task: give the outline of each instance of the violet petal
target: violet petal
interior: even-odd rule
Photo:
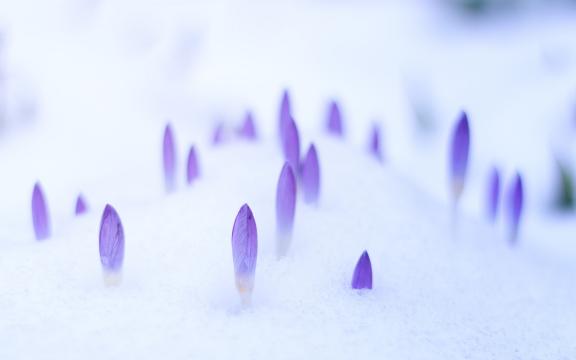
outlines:
[[[169,192],[174,190],[176,186],[176,152],[173,132],[171,124],[167,124],[165,128],[163,139],[163,165],[165,181],[166,188]]]
[[[122,267],[124,256],[125,239],[123,227],[120,219],[115,209],[110,205],[106,205],[101,220],[99,238],[99,248],[101,264],[106,272],[119,272]]]
[[[191,146],[188,154],[187,163],[187,183],[190,184],[196,179],[199,177],[199,168],[198,161],[196,153],[195,148],[194,146]]]
[[[487,211],[488,219],[493,222],[495,221],[497,216],[499,204],[500,192],[500,177],[499,170],[495,167],[493,167],[490,173],[488,183],[487,206]]]
[[[311,143],[301,167],[301,179],[303,198],[306,203],[317,203],[319,197],[320,179],[319,163],[316,149],[314,144]]]
[[[249,297],[253,289],[256,265],[257,261],[258,239],[256,223],[252,211],[248,205],[244,204],[240,209],[235,219],[232,232],[232,240],[231,238],[233,261],[237,288],[240,294],[244,299]]]
[[[32,216],[33,224],[35,235],[37,240],[42,240],[46,239],[51,236],[50,220],[47,206],[41,185],[37,182],[34,186],[32,197]]]
[[[86,201],[81,193],[77,197],[75,208],[75,214],[78,215],[84,214],[88,209]]]
[[[381,145],[380,130],[379,126],[375,123],[372,128],[370,137],[369,142],[369,150],[372,155],[376,157],[379,161],[383,161],[383,157],[381,149]]]
[[[257,136],[253,116],[251,112],[247,112],[245,116],[244,121],[241,128],[240,128],[238,133],[242,137],[246,139],[253,140],[257,138]]]
[[[294,120],[290,119],[286,124],[283,132],[282,145],[284,155],[284,159],[291,165],[293,169],[298,169],[300,158],[300,143],[298,129],[296,124]]]
[[[470,134],[468,118],[466,113],[462,112],[452,134],[452,138],[450,158],[451,183],[454,200],[458,200],[463,190],[466,178],[468,163],[470,143]]]
[[[520,223],[523,209],[524,197],[523,184],[521,175],[517,172],[512,183],[509,188],[508,193],[508,205],[510,228],[510,242],[512,246],[518,241],[519,227]]]
[[[355,268],[353,275],[351,286],[354,289],[372,289],[372,268],[370,259],[367,251],[364,251],[358,261]]]
[[[279,130],[280,138],[283,139],[284,137],[284,130],[289,121],[292,119],[291,112],[291,104],[290,97],[289,93],[287,89],[285,89],[282,96],[279,112]]]
[[[218,123],[215,127],[213,133],[212,140],[212,144],[214,145],[218,145],[224,142],[224,126],[222,123]]]
[[[286,162],[283,167],[278,180],[276,198],[276,215],[278,242],[277,251],[278,256],[284,256],[287,252],[290,245],[295,213],[296,199],[296,180],[291,165]]]
[[[329,105],[327,127],[328,132],[334,135],[339,136],[343,136],[343,130],[342,117],[340,109],[338,103],[335,101],[331,101]]]

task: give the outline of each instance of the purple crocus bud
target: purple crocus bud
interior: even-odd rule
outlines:
[[[176,152],[173,132],[171,124],[167,124],[165,128],[163,139],[163,166],[165,179],[165,183],[167,191],[170,192],[174,190],[176,186]]]
[[[50,221],[48,210],[43,191],[39,182],[37,182],[34,186],[32,197],[32,216],[33,224],[35,235],[37,240],[44,240],[51,236]]]
[[[196,153],[195,148],[194,146],[191,146],[188,154],[187,165],[187,183],[190,184],[197,178],[199,177],[199,167]]]
[[[79,194],[77,197],[75,208],[75,214],[78,215],[85,214],[83,213],[87,212],[87,204],[82,194]]]
[[[235,273],[236,285],[242,299],[245,304],[249,303],[254,284],[255,271],[257,261],[258,239],[256,223],[252,211],[248,205],[244,204],[240,209],[237,215],[233,226],[232,235],[232,249],[233,261]]]
[[[305,158],[301,166],[301,185],[304,201],[307,203],[317,203],[319,196],[320,178],[319,163],[316,149],[314,144],[311,144],[308,150]]]
[[[487,212],[488,218],[491,222],[495,221],[497,216],[499,204],[500,190],[500,176],[498,168],[493,167],[490,173],[488,181],[487,208]]]
[[[284,131],[285,127],[292,118],[291,113],[291,105],[290,96],[287,88],[283,93],[279,113],[279,130],[280,138],[283,139],[284,137]]]
[[[276,203],[277,240],[277,253],[278,257],[282,257],[287,253],[291,240],[294,221],[296,201],[296,180],[291,165],[286,162],[283,167],[277,184]]]
[[[519,232],[519,228],[523,207],[524,198],[523,191],[523,184],[521,175],[517,172],[508,191],[508,204],[510,227],[510,242],[513,246],[517,241]]]
[[[331,101],[329,105],[327,127],[328,132],[334,135],[341,137],[343,136],[343,128],[341,112],[338,103],[335,101]]]
[[[465,112],[462,112],[453,132],[450,157],[450,169],[452,192],[455,204],[458,201],[463,190],[465,182],[468,163],[470,143],[470,134],[468,118]]]
[[[290,119],[286,124],[283,133],[282,144],[284,156],[284,159],[291,165],[293,169],[297,169],[299,164],[300,156],[300,143],[298,129],[296,124],[294,120]]]
[[[224,126],[222,123],[218,123],[214,129],[212,139],[212,144],[214,145],[218,145],[224,142]]]
[[[353,276],[352,280],[351,285],[353,289],[372,289],[372,268],[370,259],[367,251],[364,251],[360,257],[356,265]]]
[[[110,205],[106,205],[101,220],[99,236],[99,249],[101,262],[104,272],[106,282],[110,285],[118,284],[123,263],[125,242],[123,226],[119,217],[115,209]]]
[[[376,124],[374,124],[372,128],[372,129],[369,141],[369,149],[370,153],[374,156],[381,162],[383,161],[383,156],[381,150],[380,127]]]
[[[243,124],[241,127],[238,132],[240,136],[246,139],[253,140],[257,138],[257,136],[254,122],[252,113],[251,112],[247,112],[245,116]]]

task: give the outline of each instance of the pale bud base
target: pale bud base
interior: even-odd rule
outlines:
[[[277,233],[277,238],[276,251],[277,259],[281,259],[281,258],[286,256],[288,252],[292,239],[292,233],[290,232],[281,232],[281,231]]]
[[[119,286],[122,280],[122,273],[119,271],[115,272],[111,271],[106,271],[106,269],[103,273],[103,277],[105,285],[109,287],[114,287]]]

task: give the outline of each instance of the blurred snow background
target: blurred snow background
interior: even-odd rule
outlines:
[[[558,1],[457,1],[187,1],[22,0],[0,2],[0,263],[0,358],[304,358],[465,358],[574,359],[576,246],[573,241],[574,213],[557,213],[551,205],[557,182],[556,158],[576,166],[576,10],[572,1]],[[318,143],[324,186],[319,210],[298,204],[293,256],[280,264],[272,260],[274,189],[282,161],[275,142],[279,99],[284,87],[290,90],[304,150],[310,141]],[[245,201],[254,209],[260,235],[261,248],[253,309],[239,312],[233,287],[229,238],[235,213]],[[496,163],[503,170],[505,187],[516,169],[524,174],[527,202],[519,249],[507,249],[502,229],[484,223],[484,195],[489,168]],[[451,227],[446,174],[447,144],[453,122],[461,108],[469,112],[472,135],[471,170],[463,201],[463,216],[455,234]],[[96,246],[100,212],[106,202],[114,204],[123,220],[128,240],[124,286],[111,290],[102,286]],[[198,144],[203,179],[198,185],[165,197],[160,169],[162,129],[169,119],[175,127],[182,165],[188,145]],[[52,214],[54,238],[40,244],[33,241],[29,209],[32,186],[37,179],[43,184]],[[230,129],[240,123],[245,111],[252,108],[262,140],[256,144],[228,143],[219,148],[210,145],[212,128],[221,121]],[[375,291],[359,296],[347,289],[355,260],[365,248],[370,252],[375,272]],[[341,100],[346,130],[344,143],[325,138],[322,128],[330,98]],[[382,168],[365,154],[369,128],[376,121],[383,126],[386,165]],[[81,219],[71,217],[77,192],[85,193],[92,213]]]

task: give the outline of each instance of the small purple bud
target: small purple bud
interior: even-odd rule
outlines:
[[[489,176],[488,182],[487,211],[488,218],[491,222],[495,221],[497,216],[499,204],[500,190],[500,177],[499,170],[495,167],[493,167]]]
[[[194,146],[191,146],[188,154],[187,165],[187,183],[190,184],[196,179],[199,177],[199,167],[196,153],[195,148]]]
[[[383,161],[383,156],[381,150],[380,127],[376,124],[374,124],[372,128],[372,129],[369,141],[369,149],[370,153],[374,156],[381,162]]]
[[[452,191],[455,202],[457,202],[463,190],[465,182],[468,163],[470,143],[470,135],[468,118],[465,112],[462,112],[453,132],[450,157],[451,157],[450,161],[451,181]]]
[[[176,152],[174,138],[172,129],[171,124],[167,124],[165,128],[163,139],[163,166],[165,179],[165,183],[167,191],[170,192],[174,190],[176,186]]]
[[[37,240],[42,240],[46,239],[51,236],[50,222],[48,210],[43,192],[40,183],[37,182],[34,186],[32,197],[32,217],[35,234]]]
[[[237,215],[233,226],[231,243],[236,283],[237,288],[244,303],[249,303],[254,284],[255,271],[257,260],[258,240],[256,223],[252,211],[248,205],[244,204],[240,209]]]
[[[296,181],[293,170],[289,163],[286,162],[283,167],[277,184],[276,203],[276,215],[278,240],[277,245],[277,253],[278,257],[286,256],[291,240],[292,232],[294,221],[296,201]]]
[[[238,132],[240,136],[246,139],[253,140],[257,138],[257,136],[254,121],[253,116],[251,112],[247,112],[242,126],[241,127]]]
[[[224,142],[224,126],[222,123],[218,123],[214,129],[212,139],[212,144],[214,145],[218,145]]]
[[[285,127],[292,118],[291,113],[291,105],[290,96],[287,88],[283,93],[279,113],[279,130],[280,138],[283,139],[284,137],[284,131]]]
[[[508,204],[510,227],[510,241],[511,245],[515,245],[518,239],[519,228],[523,207],[524,198],[523,191],[523,184],[521,175],[517,172],[508,191]]]
[[[343,128],[341,112],[338,103],[335,101],[331,101],[329,105],[327,127],[328,132],[334,135],[341,137],[343,136]]]
[[[291,165],[293,169],[297,169],[299,164],[300,158],[300,143],[298,129],[295,121],[291,119],[287,122],[283,132],[282,144],[284,156],[284,159]]]
[[[352,289],[372,289],[372,268],[370,259],[367,251],[364,251],[358,261],[355,268],[351,284]]]
[[[101,220],[99,236],[99,246],[100,258],[105,274],[117,274],[121,272],[124,256],[125,239],[123,227],[120,219],[115,209],[110,205],[106,205]]]
[[[80,215],[84,214],[88,210],[86,201],[85,200],[82,194],[79,194],[77,197],[75,209],[75,215]]]
[[[311,144],[301,167],[301,182],[304,201],[307,203],[317,203],[319,197],[320,179],[319,163],[316,149],[314,144]]]

